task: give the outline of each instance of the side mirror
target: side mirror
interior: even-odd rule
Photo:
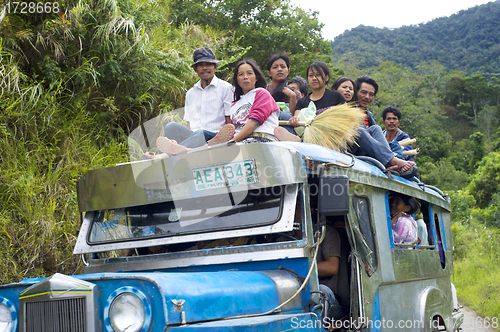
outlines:
[[[334,216],[345,215],[349,213],[349,178],[345,175],[321,175],[319,181],[319,213],[323,216]]]

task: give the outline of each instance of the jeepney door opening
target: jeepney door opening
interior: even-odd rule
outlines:
[[[329,309],[328,316],[332,321],[341,320],[349,320],[351,309],[351,287],[352,269],[351,264],[355,261],[350,259],[351,253],[351,241],[348,234],[350,231],[349,222],[347,216],[350,210],[349,183],[347,176],[332,176],[324,175],[318,176],[312,175],[308,177],[310,197],[311,216],[315,229],[319,229],[325,223],[333,226],[338,233],[340,238],[340,253],[341,253],[337,278],[337,290],[335,294],[338,303]]]

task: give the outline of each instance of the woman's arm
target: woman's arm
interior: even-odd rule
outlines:
[[[259,125],[254,121],[255,120],[250,119],[249,120],[243,127],[238,134],[234,136],[234,140],[237,142],[239,142],[244,139],[246,138],[257,129]]]
[[[289,88],[285,86],[283,89],[283,93],[289,97],[289,109],[292,114],[294,114],[295,109],[297,101],[297,96],[294,91]]]

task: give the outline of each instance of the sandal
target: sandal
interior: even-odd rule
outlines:
[[[416,163],[408,161],[410,162],[407,162],[400,167],[398,171],[402,177],[409,178],[409,177],[413,177],[417,170]],[[408,169],[407,166],[410,165],[410,166]],[[406,168],[406,170],[402,170],[405,168]]]
[[[158,148],[161,152],[166,153],[170,155],[175,155],[184,154],[188,152],[188,148],[178,144],[175,142],[171,140],[166,137],[159,137],[156,142],[156,144]]]
[[[210,146],[227,142],[233,138],[235,132],[235,128],[234,125],[230,124],[225,124],[219,131],[215,137],[211,139],[207,142],[209,146]]]

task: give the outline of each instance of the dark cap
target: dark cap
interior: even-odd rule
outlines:
[[[210,48],[206,47],[202,47],[197,49],[193,52],[193,58],[194,64],[191,66],[194,67],[199,63],[204,62],[216,64],[222,61],[216,60],[215,57],[214,53]]]

